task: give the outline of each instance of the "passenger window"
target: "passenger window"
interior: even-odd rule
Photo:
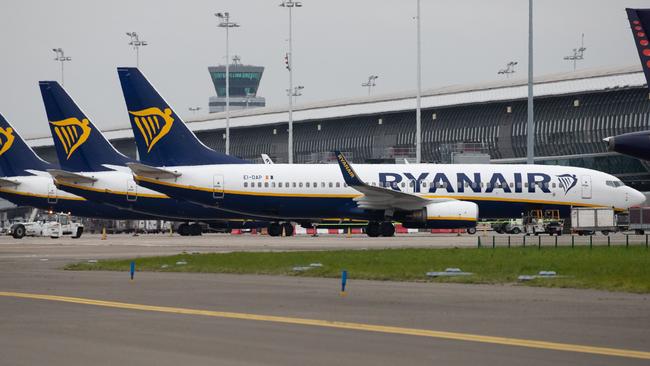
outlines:
[[[443,183],[442,187],[445,188],[447,188],[448,184],[449,183],[444,182],[446,183]]]
[[[524,182],[524,187],[527,188],[528,188],[528,182],[526,182],[525,184]]]
[[[261,188],[262,186],[262,182],[258,182],[258,188]]]
[[[512,189],[514,187],[514,183],[510,182],[510,184],[509,184]]]
[[[339,188],[340,186],[340,182],[336,182],[336,187]]]
[[[276,187],[276,183],[275,182],[271,182],[271,187],[274,188]]]
[[[412,180],[409,184],[409,187],[414,187],[414,183]]]
[[[310,183],[308,182],[306,182],[306,187],[309,188],[310,187]]]
[[[426,181],[422,181],[422,187],[427,187],[427,182]]]
[[[303,183],[301,182],[300,181],[298,185],[301,189],[303,187]]]
[[[402,182],[401,184],[402,188],[406,187],[406,186],[405,182]]]
[[[278,185],[279,188],[282,188],[283,184],[282,182],[279,182]]]
[[[265,182],[264,185],[265,188],[268,188],[269,187],[269,183],[267,182]]]
[[[333,183],[331,182],[329,182],[329,188],[332,188],[333,187]]]
[[[556,188],[556,183],[552,183],[552,188]]]
[[[521,182],[518,182],[516,185],[517,188],[522,188],[522,186]]]
[[[325,182],[321,182],[321,187],[324,188],[326,187],[326,183]]]
[[[248,187],[248,182],[244,182],[243,185],[244,187]]]
[[[313,183],[313,188],[318,188],[318,183],[316,182]]]
[[[289,182],[285,182],[285,187],[289,188],[290,186]],[[293,185],[294,189],[295,187],[295,182]]]

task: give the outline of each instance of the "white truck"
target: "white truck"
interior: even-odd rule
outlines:
[[[571,213],[571,219],[572,231],[580,235],[592,235],[599,231],[604,235],[609,235],[609,233],[626,230],[628,225],[626,220],[622,219],[627,215],[621,215],[621,217],[611,208],[572,208]]]
[[[31,220],[27,222],[17,223],[13,224],[7,233],[17,239],[21,239],[26,236],[39,237],[43,237],[48,236],[52,238],[60,238],[58,237],[69,235],[73,238],[77,238],[81,237],[84,228],[83,224],[71,221],[70,215],[61,213],[62,214],[51,214],[44,218],[36,220]]]

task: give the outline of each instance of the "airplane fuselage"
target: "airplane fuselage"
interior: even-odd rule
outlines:
[[[474,202],[478,205],[480,218],[517,217],[531,209],[558,209],[563,216],[568,216],[571,207],[610,207],[621,210],[640,203],[646,198],[641,193],[623,185],[618,178],[598,171],[572,167],[529,165],[436,165],[430,164],[384,165],[353,164],[355,172],[368,184],[408,193],[427,198],[448,198]],[[233,211],[273,218],[298,219],[350,218],[367,219],[381,219],[385,213],[359,208],[356,201],[362,194],[346,185],[336,164],[272,165],[246,164],[229,164],[225,165],[164,167],[164,169],[181,174],[175,178],[158,178],[151,176],[135,176],[138,184],[164,193],[170,196]]]

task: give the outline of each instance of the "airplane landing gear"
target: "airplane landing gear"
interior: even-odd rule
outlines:
[[[381,235],[385,237],[390,237],[394,236],[395,232],[395,228],[392,222],[386,221],[385,221],[381,223]]]
[[[280,223],[274,222],[269,224],[268,228],[268,235],[274,237],[281,236],[284,230],[284,235],[287,236],[293,236],[294,230],[294,228],[292,224],[288,222]]]
[[[395,228],[391,221],[375,222],[373,221],[368,223],[366,227],[366,232],[367,236],[372,237],[380,237],[378,236],[390,237],[394,236],[395,232]]]

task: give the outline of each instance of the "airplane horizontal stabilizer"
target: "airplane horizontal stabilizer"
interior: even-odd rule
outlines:
[[[171,178],[175,178],[181,176],[181,173],[174,171],[169,170],[155,167],[139,163],[127,163],[127,166],[130,168],[134,175],[139,176],[154,178],[164,178],[162,179]]]
[[[76,173],[58,169],[48,169],[47,172],[56,180],[66,181],[76,183],[92,183],[98,180],[96,178]]]
[[[0,178],[0,187],[14,187],[20,185],[20,181],[15,180],[7,178]]]

